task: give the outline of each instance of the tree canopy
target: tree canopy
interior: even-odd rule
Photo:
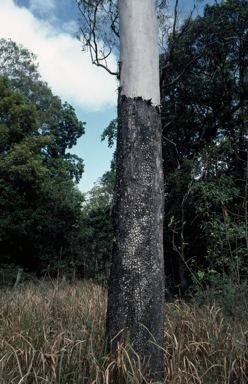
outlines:
[[[188,261],[193,259],[198,265],[220,273],[220,264],[227,275],[231,269],[235,270],[236,276],[241,276],[245,261],[241,256],[246,248],[245,231],[240,229],[246,227],[245,200],[247,148],[247,129],[244,116],[248,94],[247,82],[248,26],[247,0],[232,0],[211,5],[206,5],[203,16],[190,21],[186,20],[177,34],[187,26],[177,43],[173,57],[173,63],[167,68],[166,73],[162,110],[166,188],[165,209],[166,215],[165,236],[167,247],[165,258],[169,271],[173,264],[174,276],[174,285],[181,284],[178,268],[188,276],[191,266]],[[184,75],[179,78],[177,77],[189,63],[191,63]],[[161,68],[168,60],[165,54],[161,59]],[[168,46],[174,43],[173,35],[169,37]],[[234,267],[233,262],[236,256],[240,263]],[[194,56],[199,58],[193,62]]]
[[[79,242],[80,225],[81,221],[81,205],[84,199],[82,194],[75,188],[75,183],[79,182],[84,169],[83,160],[67,151],[74,146],[85,131],[85,124],[78,120],[73,107],[67,103],[62,104],[60,98],[52,94],[51,90],[45,82],[41,81],[35,56],[26,49],[10,40],[0,39],[0,188],[1,192],[0,207],[0,236],[1,246],[0,256],[2,263],[20,265],[38,273],[49,266],[54,274],[59,267],[64,266],[73,259],[75,244]]]

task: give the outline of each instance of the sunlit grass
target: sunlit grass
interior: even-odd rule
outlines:
[[[106,354],[104,335],[107,300],[107,290],[91,282],[83,281],[74,283],[37,281],[36,283],[27,283],[19,287],[13,298],[10,291],[0,291],[0,315],[0,383],[26,384],[41,383],[65,384],[74,383],[78,384],[137,383],[145,382],[145,373],[141,371],[141,366],[138,355],[133,360],[134,352],[130,353],[131,347],[128,343],[119,347],[118,355],[116,359]],[[233,324],[224,317],[220,307],[214,304],[200,307],[195,304],[189,305],[177,301],[166,304],[165,337],[165,384],[179,383],[231,383],[247,384],[248,380],[248,353],[246,320],[240,324]]]

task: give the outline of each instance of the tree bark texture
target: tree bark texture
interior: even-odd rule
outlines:
[[[138,353],[144,345],[140,355],[144,366],[150,358],[149,371],[160,373],[163,378],[164,362],[162,349],[149,342],[145,345],[149,339],[155,340],[158,346],[163,347],[164,337],[164,273],[163,250],[163,216],[164,204],[162,158],[161,133],[161,118],[159,108],[139,97],[135,99],[119,95],[118,109],[117,163],[113,210],[114,234],[113,256],[109,282],[108,305],[106,327],[106,335],[108,339],[108,350],[113,349],[117,342],[124,340],[130,330],[129,339],[135,351]]]

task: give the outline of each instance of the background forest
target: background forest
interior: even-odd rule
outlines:
[[[177,28],[169,30],[160,57],[165,195],[164,250],[166,287],[168,295],[195,295],[207,290],[212,295],[225,295],[246,294],[247,278],[248,224],[247,220],[248,154],[247,120],[248,80],[247,64],[248,52],[248,13],[247,0],[230,0],[205,7],[204,14],[193,19],[188,18]],[[53,94],[47,83],[41,81],[35,55],[13,41],[0,39],[0,285],[13,284],[19,267],[23,269],[23,278],[35,276],[40,277],[48,274],[52,277],[83,278],[107,281],[110,263],[113,238],[110,212],[115,173],[115,156],[110,168],[87,194],[82,194],[76,186],[84,171],[83,160],[71,154],[70,150],[84,133],[86,123],[79,122],[73,107]],[[117,120],[113,120],[103,132],[102,140],[107,139],[110,147],[116,140]],[[160,17],[160,27],[168,21]]]

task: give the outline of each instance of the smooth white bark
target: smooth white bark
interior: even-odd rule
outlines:
[[[160,105],[159,74],[158,30],[157,20],[154,0],[118,0],[118,4],[120,28],[120,64],[121,68],[120,77],[121,94],[131,98],[137,97],[141,97],[146,100],[152,99],[153,105]]]

